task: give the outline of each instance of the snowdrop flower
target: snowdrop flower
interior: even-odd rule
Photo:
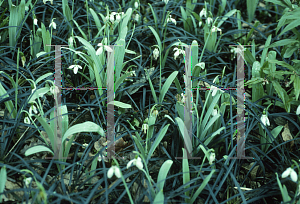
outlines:
[[[111,13],[110,18],[111,23],[114,23],[114,15],[112,14]]]
[[[199,21],[199,27],[201,27],[202,23],[202,21]]]
[[[146,134],[148,129],[148,123],[147,125],[146,123],[142,125],[142,132],[143,130],[145,135]]]
[[[139,22],[139,14],[135,14],[135,21]]]
[[[51,27],[52,26],[55,30],[56,28],[56,24],[53,20],[56,18],[53,18],[51,24],[48,26]]]
[[[156,61],[159,56],[159,52],[158,48],[155,48],[153,52],[153,56]]]
[[[30,177],[25,179],[24,180],[26,187],[29,187],[30,182],[31,184],[32,178]]]
[[[287,168],[284,172],[283,171],[282,178],[285,178],[289,176],[291,177],[292,181],[297,182],[298,178],[297,173],[293,170],[295,169],[293,169],[291,167]]]
[[[38,21],[35,17],[34,20],[34,25],[38,26],[37,25],[37,23]]]
[[[212,112],[212,114],[211,114],[213,117],[218,114],[218,110],[216,109],[215,108]]]
[[[174,59],[176,60],[177,57],[181,54],[185,55],[183,54],[185,54],[184,50],[179,49],[176,47],[173,49],[177,51],[174,53]]]
[[[98,156],[98,161],[101,162],[103,158],[104,160],[105,158],[105,156],[101,155]]]
[[[110,178],[115,174],[117,178],[120,178],[121,176],[121,171],[119,167],[115,166],[110,166],[112,167],[108,170],[107,174],[108,178]]]
[[[32,115],[32,109],[36,115],[37,114],[38,114],[37,108],[33,105],[31,105],[29,109],[29,114]]]
[[[261,117],[261,119],[262,123],[266,126],[270,126],[270,123],[268,118],[264,113]]]
[[[171,16],[170,14],[168,20],[167,18],[167,23],[170,22],[174,23],[176,26],[176,20],[171,17]]]
[[[214,20],[210,17],[209,17],[206,19],[206,23],[210,25],[213,21]]]
[[[133,164],[134,165],[139,169],[141,169],[139,170],[143,169],[143,165],[142,161],[140,157],[139,156],[136,160],[136,158],[132,160],[129,162],[128,161],[127,168],[127,169]]]
[[[168,4],[168,1],[170,0],[161,0],[166,4]]]
[[[299,105],[296,111],[296,114],[299,115],[300,115],[300,105]]]
[[[212,152],[210,153],[209,162],[210,166],[211,165],[215,159],[215,154],[216,153]]]
[[[204,17],[207,17],[207,12],[205,8],[203,8],[200,13],[199,15],[201,19],[204,15]]]
[[[83,68],[79,65],[72,65],[69,67],[70,69],[74,68],[73,72],[74,70],[74,74],[77,74],[78,70],[78,68],[81,69]]]
[[[30,124],[30,119],[27,117],[24,118],[24,123],[26,124]]]
[[[116,22],[119,22],[121,19],[121,17],[119,13],[117,14],[116,15]]]
[[[222,34],[222,30],[220,28],[213,26],[212,31],[213,32],[221,31],[220,32],[220,34]]]
[[[96,51],[96,55],[98,55],[102,54],[103,50],[103,45],[104,44],[100,43],[97,45],[101,47]],[[109,46],[105,45],[104,46],[105,50],[109,52],[112,52],[113,51]]]
[[[139,5],[140,4],[136,1],[134,4],[134,7],[137,9]]]

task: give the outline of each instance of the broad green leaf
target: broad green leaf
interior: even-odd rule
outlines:
[[[2,198],[3,194],[2,193],[4,192],[5,186],[7,179],[6,167],[5,165],[1,168],[0,175],[1,180],[0,185],[0,195],[1,193],[0,198],[0,202],[2,202]]]
[[[247,8],[248,18],[248,22],[250,23],[252,22],[254,18],[254,14],[258,3],[258,0],[247,0]]]
[[[159,47],[159,52],[162,52],[162,46],[161,41],[159,36],[155,30],[155,29],[150,26],[148,26],[152,32],[156,39],[157,43],[157,44]]]
[[[170,86],[177,75],[178,73],[178,71],[174,71],[168,78],[164,84],[162,88],[162,90],[159,96],[159,102],[162,103],[165,96],[165,95],[169,89],[170,87]]]
[[[159,191],[157,195],[156,195],[154,200],[153,203],[154,204],[164,204],[164,195],[162,190],[160,191]]]
[[[121,108],[131,108],[133,107],[129,104],[124,103],[119,101],[112,101],[109,103],[107,104],[111,104],[117,106]]]
[[[297,46],[290,46],[292,47],[288,47],[285,52],[283,57],[286,58],[287,58],[291,57],[294,53],[296,51],[299,49]]]
[[[237,12],[237,9],[234,9],[230,11],[226,14],[225,15],[220,22],[219,22],[217,27],[220,28],[223,23],[231,16],[236,12]]]
[[[73,134],[74,134],[82,132],[96,132],[102,136],[104,136],[104,130],[97,124],[93,122],[87,121],[88,122],[81,123],[73,126],[68,129],[64,135],[62,139],[62,144],[67,138],[67,137]]]
[[[146,154],[145,156],[145,152],[143,147],[140,142],[137,138],[138,137],[132,136],[135,142],[135,143],[137,146],[140,152],[143,156],[145,159]]]
[[[155,150],[160,143],[163,138],[165,135],[167,131],[170,124],[167,125],[163,128],[161,130],[159,133],[159,134],[153,143],[148,154],[147,158],[147,162],[148,162],[152,155]]]
[[[54,132],[52,127],[51,129],[51,126],[44,120],[46,119],[39,116],[35,115],[32,116],[36,117],[45,130],[51,143],[52,147],[53,148],[55,144],[54,141]],[[44,135],[41,135],[45,142],[47,145],[47,140],[42,136]]]
[[[270,44],[272,37],[272,35],[269,35],[267,39],[262,53],[261,59],[260,63],[262,67],[263,65],[263,64],[265,60],[268,50],[268,48],[267,48]]]
[[[16,118],[17,113],[16,110],[15,108],[14,110],[14,106],[11,100],[4,102],[5,105],[12,117],[12,118]],[[8,94],[2,85],[1,81],[0,83],[0,97],[1,99],[8,98],[9,96]]]
[[[189,164],[188,162],[186,149],[182,148],[183,154],[182,168],[183,176],[183,183],[184,185],[190,181],[190,177]],[[185,199],[186,202],[188,202],[190,197],[189,195],[189,191],[186,191],[185,194],[188,198]],[[184,188],[188,188],[191,186],[189,185],[188,185]]]
[[[295,75],[294,81],[293,85],[294,83],[294,88],[296,100],[297,102],[299,97],[300,91],[300,77],[297,75]]]
[[[53,73],[47,73],[43,75],[38,78],[35,82],[35,84],[37,84],[41,81],[49,76],[53,75]]]
[[[52,154],[53,155],[54,155],[53,151],[47,147],[46,147],[42,145],[38,145],[33,147],[32,147],[28,149],[25,153],[25,156],[27,156],[37,153],[46,151],[47,152],[51,152]]]
[[[168,160],[164,162],[159,171],[159,172],[157,179],[157,183],[158,187],[159,190],[163,190],[163,188],[165,183],[166,177],[169,171],[171,166],[172,166],[173,162],[172,160]]]
[[[181,133],[184,140],[184,142],[187,148],[189,153],[193,152],[192,151],[192,142],[189,136],[188,137],[188,132],[186,127],[182,119],[178,117],[176,117],[175,120],[178,123],[179,129]]]
[[[266,153],[271,144],[269,144],[274,142],[274,141],[277,137],[283,128],[283,126],[278,126],[272,130],[271,133],[273,135],[274,139],[272,137],[268,137],[271,139],[269,140],[268,140],[266,145],[265,146],[264,152],[265,151]]]
[[[285,39],[283,40],[278,41],[274,43],[273,43],[269,46],[267,48],[277,47],[280,46],[289,45],[294,43],[298,43],[300,41],[293,39]]]

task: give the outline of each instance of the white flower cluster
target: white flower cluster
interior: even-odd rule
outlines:
[[[124,12],[119,13],[113,12],[109,15],[111,16],[106,16],[105,21],[106,23],[109,19],[110,20],[112,24],[116,22],[117,23],[119,22],[124,15]]]
[[[185,51],[177,48],[176,46],[174,49],[174,52],[176,49],[176,52],[174,54],[174,59],[176,60],[177,57],[181,54],[185,55]]]
[[[167,23],[170,22],[174,23],[176,26],[176,20],[171,17],[171,16],[170,14],[168,20],[167,18]]]

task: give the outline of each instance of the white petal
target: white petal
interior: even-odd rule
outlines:
[[[292,181],[297,182],[298,179],[297,174],[292,168],[290,172],[290,176],[292,180]]]
[[[72,65],[68,67],[70,68],[71,69],[76,65]]]
[[[296,114],[299,115],[300,115],[300,105],[299,105],[296,111]]]
[[[97,50],[96,55],[98,55],[102,54],[103,50],[103,48],[101,47]]]
[[[113,51],[110,47],[105,45],[104,48],[105,46],[106,51],[110,52],[114,52]]]
[[[119,168],[117,167],[115,167],[115,174],[117,178],[120,178],[121,176],[121,172]]]
[[[288,168],[283,172],[282,177],[283,178],[285,178],[289,176],[290,174],[290,170],[291,168],[290,167]]]
[[[26,124],[30,124],[30,119],[27,117],[24,118],[24,123]]]
[[[114,168],[113,167],[115,166],[113,166],[108,170],[107,175],[107,177],[110,178],[113,176],[114,172]]]
[[[134,161],[135,160],[130,160],[132,161],[129,161],[127,165],[127,169],[131,166]]]
[[[79,67],[75,66],[73,72],[74,70],[74,74],[77,74],[78,68]]]

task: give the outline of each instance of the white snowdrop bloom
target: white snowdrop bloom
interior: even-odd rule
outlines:
[[[50,28],[52,26],[55,30],[56,28],[56,23],[54,21],[55,18],[53,18],[52,21],[49,26]]]
[[[73,69],[74,68],[73,72],[74,70],[74,74],[77,74],[78,70],[78,68],[81,69],[83,68],[79,65],[72,65],[68,68]]]
[[[142,132],[143,130],[145,135],[146,134],[148,129],[148,123],[147,125],[146,123],[142,125]]]
[[[105,156],[101,155],[98,156],[98,161],[101,162],[103,158],[104,160],[105,158]]]
[[[34,25],[38,26],[37,25],[37,23],[38,21],[35,17],[34,21]]]
[[[153,110],[152,115],[156,117],[159,115],[158,110]]]
[[[121,176],[121,169],[120,171],[119,167],[115,166],[110,166],[112,167],[108,170],[107,174],[108,178],[110,178],[115,174],[117,178],[120,178]]]
[[[103,50],[103,46],[105,50],[109,52],[110,52],[114,51],[109,47],[110,46],[104,45],[101,43],[98,44],[99,47],[97,51],[96,50],[96,55],[98,55],[102,54]]]
[[[25,179],[24,178],[24,182],[27,188],[28,187],[29,187],[30,182],[31,184],[32,178],[30,177]]]
[[[121,19],[121,17],[119,13],[117,14],[116,15],[116,22],[119,22]]]
[[[169,0],[161,0],[166,4],[168,4]]]
[[[33,105],[31,105],[29,109],[29,114],[32,115],[32,109],[36,115],[37,114],[38,114],[37,108]]]
[[[168,20],[167,18],[167,23],[170,22],[174,23],[176,26],[176,20],[171,17],[171,16],[170,14]]]
[[[221,31],[220,32],[220,34],[222,34],[222,30],[219,28],[215,26],[213,26],[212,31],[213,32]]]
[[[139,22],[139,17],[140,19],[139,15],[140,14],[135,14],[135,21]]]
[[[203,8],[200,13],[199,15],[201,19],[204,15],[204,17],[207,17],[207,12],[205,8]]]
[[[209,17],[206,19],[206,23],[210,25],[213,21],[214,20],[210,17]]]
[[[212,112],[212,115],[213,117],[218,114],[218,110],[216,109],[215,108]]]
[[[183,54],[185,54],[184,50],[179,49],[176,47],[173,49],[177,51],[174,53],[174,59],[176,60],[177,57],[181,54],[185,55]]]
[[[289,176],[291,177],[292,181],[297,182],[298,178],[297,174],[294,169],[293,169],[290,167],[288,168],[283,172],[282,177],[283,178],[285,178]]]
[[[269,120],[267,116],[263,114],[261,117],[261,119],[262,123],[266,126],[270,126],[270,124]]]
[[[139,169],[141,169],[139,170],[143,169],[143,165],[142,161],[140,157],[136,158],[138,159],[134,159],[128,162],[127,166],[127,170],[132,164],[134,165]]]
[[[210,155],[209,160],[209,164],[211,165],[215,159],[215,154],[213,151]]]
[[[134,7],[137,9],[139,5],[140,4],[136,1],[134,4]]]
[[[153,52],[153,56],[156,61],[159,56],[159,52],[158,48],[155,48]]]
[[[25,117],[24,120],[25,125],[26,124],[30,124],[30,120],[29,117]]]
[[[298,115],[300,115],[300,104],[297,108],[296,113]]]
[[[112,14],[111,13],[110,18],[111,23],[114,23],[114,15]]]
[[[199,21],[199,27],[203,26],[202,25],[202,21]]]

